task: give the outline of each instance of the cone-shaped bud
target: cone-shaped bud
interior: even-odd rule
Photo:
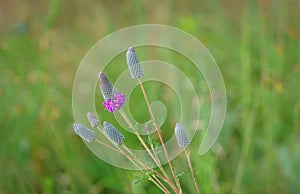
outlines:
[[[139,78],[143,76],[143,69],[141,67],[139,60],[135,51],[133,47],[130,47],[127,52],[126,54],[126,58],[128,66],[128,68],[130,72],[132,78]]]
[[[90,112],[87,113],[87,118],[89,121],[92,127],[97,127],[99,124],[99,120]]]
[[[84,140],[88,142],[94,141],[93,140],[95,137],[95,135],[94,131],[93,131],[89,129],[83,125],[78,123],[74,123],[76,124],[73,124],[73,126],[75,133],[79,136]]]
[[[107,135],[112,142],[118,145],[122,144],[124,139],[124,136],[111,124],[107,122],[104,122],[103,125],[105,134]]]
[[[104,99],[105,99],[105,101],[110,99],[111,101],[114,97],[118,92],[116,88],[112,85],[103,72],[100,72],[99,75],[100,89]]]
[[[189,143],[190,145],[190,139],[189,141],[188,135],[186,131],[183,126],[179,123],[177,123],[175,127],[175,134],[179,147],[184,148],[188,147]]]

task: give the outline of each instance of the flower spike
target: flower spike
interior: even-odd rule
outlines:
[[[73,124],[73,126],[75,133],[79,136],[84,140],[88,142],[94,141],[93,140],[95,137],[95,135],[94,131],[93,131],[89,129],[83,125],[78,123],[74,123],[76,124]]]
[[[108,122],[104,122],[103,125],[105,134],[108,136],[111,141],[117,145],[119,145],[123,143],[124,137],[113,125]]]
[[[100,72],[99,74],[100,88],[102,94],[105,100],[105,102],[103,102],[104,107],[110,112],[113,112],[119,109],[124,105],[126,97],[125,95],[117,91],[117,89],[112,85],[103,72]]]
[[[99,120],[90,112],[87,113],[87,118],[89,121],[92,127],[97,127],[99,124]]]
[[[139,78],[143,76],[143,70],[140,64],[139,60],[135,51],[133,47],[130,47],[127,52],[126,54],[126,58],[128,66],[128,68],[130,72],[132,78]]]
[[[98,80],[99,78],[100,85],[100,89],[104,99],[107,100],[112,100],[114,97],[118,92],[117,90],[111,83],[107,78],[105,74],[102,72],[100,72],[99,75]]]
[[[175,134],[179,147],[183,148],[187,148],[190,143],[190,141],[188,137],[187,133],[183,126],[179,123],[177,123],[175,127]]]

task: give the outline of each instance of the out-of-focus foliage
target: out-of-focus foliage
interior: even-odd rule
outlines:
[[[204,43],[214,56],[223,74],[226,85],[228,101],[227,114],[222,132],[212,151],[201,157],[196,154],[197,146],[192,158],[201,191],[207,193],[300,193],[300,187],[300,142],[300,85],[300,1],[296,0],[269,0],[191,1],[126,1],[98,1],[94,0],[82,1],[60,1],[56,0],[40,1],[11,1],[1,0],[0,5],[0,129],[0,193],[146,193],[160,192],[149,182],[134,184],[140,173],[118,169],[100,160],[91,153],[73,131],[72,102],[71,94],[74,75],[81,60],[85,54],[97,41],[116,30],[136,24],[157,23],[175,26],[190,33]],[[192,193],[194,188],[191,176],[187,173],[182,175],[181,180],[185,193]],[[138,118],[148,120],[142,100],[140,106],[132,107]],[[187,168],[184,157],[178,157],[173,165],[183,169]],[[113,81],[123,69],[108,69],[108,73]],[[192,79],[196,79],[193,70],[188,68],[184,70]],[[173,60],[168,53],[161,52],[161,59]],[[159,90],[154,89],[151,96],[162,95]],[[98,111],[103,111],[99,101]],[[210,96],[203,96],[207,101]],[[133,101],[139,105],[138,99]]]

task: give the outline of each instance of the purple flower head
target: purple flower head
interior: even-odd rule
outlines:
[[[104,107],[110,112],[114,112],[115,111],[116,103],[112,100],[108,99],[107,101],[103,102]]]
[[[121,93],[118,93],[114,96],[114,100],[119,104],[120,104],[122,107],[125,101],[126,97],[125,95]]]
[[[104,107],[110,112],[113,112],[119,109],[124,105],[126,97],[125,95],[121,93],[117,93],[114,97],[113,100],[109,99],[104,102],[103,103]]]

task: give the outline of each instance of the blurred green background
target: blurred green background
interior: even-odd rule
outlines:
[[[1,123],[0,140],[0,193],[160,193],[150,182],[134,183],[136,177],[142,174],[113,167],[94,156],[74,133],[72,127],[73,120],[71,101],[72,86],[77,67],[87,51],[99,40],[119,29],[137,24],[152,23],[166,24],[185,30],[203,42],[215,58],[223,74],[226,86],[228,101],[226,120],[220,136],[212,151],[203,156],[192,155],[192,159],[202,193],[300,193],[300,187],[300,56],[300,0],[276,0],[182,1],[121,1],[97,0],[78,1],[40,0],[16,1],[0,0],[0,119]],[[184,174],[182,182],[184,193],[194,193],[193,184],[189,174]],[[179,157],[174,164],[184,162],[184,158]],[[117,71],[109,73],[114,79],[118,75]]]

